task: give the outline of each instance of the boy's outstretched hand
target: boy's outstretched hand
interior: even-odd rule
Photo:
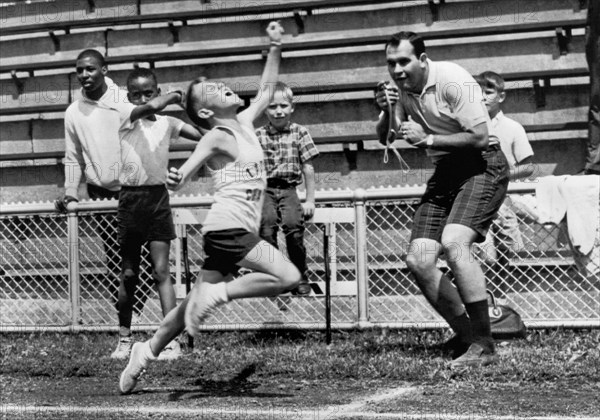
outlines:
[[[182,187],[183,183],[182,182],[183,176],[182,174],[177,168],[171,167],[167,175],[166,185],[169,190],[177,191],[178,190]]]
[[[282,34],[284,33],[284,29],[281,24],[277,21],[271,21],[268,26],[266,30],[271,42],[277,43],[281,43],[282,39]]]

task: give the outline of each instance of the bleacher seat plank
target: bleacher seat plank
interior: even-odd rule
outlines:
[[[366,90],[349,95],[333,94],[327,97],[310,96],[301,96],[294,115],[294,120],[308,128],[317,144],[325,144],[351,142],[376,139],[374,128],[377,117],[377,111],[373,104],[372,94]],[[567,85],[563,86],[548,86],[546,93],[546,107],[537,108],[532,88],[509,89],[504,107],[507,115],[522,123],[530,135],[531,141],[536,139],[535,133],[546,131],[565,131],[565,138],[570,138],[566,130],[581,130],[586,128],[589,90],[588,85]],[[5,134],[0,142],[3,150],[1,160],[31,158],[31,152],[38,158],[61,158],[64,154],[64,131],[61,113],[49,119],[26,120],[0,124]],[[194,142],[183,142],[171,150],[193,150]],[[169,108],[169,115],[185,118],[184,113],[176,108]],[[25,146],[28,139],[34,146]],[[11,137],[10,132],[16,134]]]
[[[561,77],[582,75],[588,72],[585,57],[584,36],[573,36],[568,56],[560,55],[554,37],[542,34],[533,38],[479,42],[437,42],[428,49],[428,55],[437,61],[452,60],[474,74],[491,69],[501,74],[508,80],[527,80],[533,78]],[[371,89],[378,81],[389,79],[380,45],[337,50],[328,49],[305,54],[295,54],[282,60],[281,79],[294,88],[297,93],[330,93],[348,90]],[[70,99],[78,95],[79,85],[72,73],[23,78],[24,92],[18,95],[16,84],[11,79],[0,80],[0,87],[2,106],[0,115],[57,110],[65,109]],[[184,65],[156,68],[157,78],[164,87],[185,89],[191,80],[200,75],[225,82],[242,95],[250,95],[256,90],[263,64],[263,60],[247,57],[236,61],[188,66]],[[129,70],[110,71],[110,75],[119,85],[124,85]],[[485,60],[480,59],[482,50],[488,54]]]
[[[373,3],[368,0],[290,0],[278,2],[266,0],[260,0],[249,2],[241,2],[237,0],[222,0],[217,3],[201,3],[197,0],[181,0],[177,1],[159,0],[94,0],[95,9],[91,11],[88,1],[54,1],[34,3],[17,3],[0,8],[3,25],[0,31],[0,35],[6,35],[51,30],[96,26],[140,24],[173,20],[185,20],[210,19],[235,16],[258,15],[265,19],[274,14],[299,10],[308,10]]]
[[[304,33],[284,36],[287,51],[321,48],[351,46],[382,43],[393,33],[400,30],[409,30],[422,33],[428,39],[438,39],[491,34],[510,34],[527,31],[553,30],[558,27],[575,28],[585,26],[585,10],[573,10],[571,4],[556,0],[520,0],[517,14],[515,8],[500,0],[447,3],[440,5],[440,20],[433,22],[428,5],[412,5],[402,7],[393,2],[390,9],[358,11],[335,11],[331,13],[305,16],[303,20]],[[56,35],[61,47],[60,51],[56,51],[49,37],[2,41],[0,45],[4,53],[0,65],[0,73],[14,70],[29,71],[33,70],[70,67],[78,52],[90,46],[102,45],[101,50],[107,54],[109,63],[161,61],[260,53],[265,49],[264,21],[243,20],[177,27],[177,41],[168,26],[148,28],[104,31],[95,34],[96,38],[92,44],[85,43],[81,34]],[[294,18],[283,18],[281,23],[293,33],[296,23]],[[23,51],[33,52],[24,57]]]
[[[0,124],[0,157],[11,157],[17,155],[22,155],[26,157],[31,155],[33,151],[30,129],[30,124],[27,120],[20,122],[8,122]]]

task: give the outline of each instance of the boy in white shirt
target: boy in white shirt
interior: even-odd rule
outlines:
[[[132,112],[130,126],[121,128],[120,133],[122,167],[120,169],[120,179],[121,187],[117,216],[122,265],[118,304],[120,332],[118,346],[110,357],[121,359],[128,358],[133,344],[131,337],[131,320],[135,294],[137,287],[142,245],[148,242],[152,266],[152,276],[156,283],[164,317],[176,306],[176,299],[170,277],[169,264],[170,241],[176,237],[166,184],[166,173],[168,166],[170,143],[179,136],[198,141],[201,137],[200,132],[194,127],[176,118],[152,114],[134,120]],[[161,93],[154,74],[150,69],[138,68],[130,73],[127,80],[128,100],[139,108],[151,107],[154,113],[160,110],[157,101]],[[174,359],[181,355],[179,343],[174,339],[161,354],[161,359]],[[177,102],[182,103],[183,96],[182,91],[166,94],[168,99],[163,101],[164,106],[169,103]]]
[[[501,104],[506,100],[505,83],[501,76],[491,71],[485,71],[476,78],[482,89],[485,104],[491,120],[491,125],[500,142],[500,146],[508,161],[510,170],[509,181],[527,178],[534,173],[534,167],[532,159],[534,153],[522,125],[516,121],[504,115],[501,109]],[[497,263],[505,263],[510,254],[523,249],[524,245],[517,216],[511,206],[513,201],[519,201],[521,196],[517,194],[509,194],[500,208],[497,217],[487,235],[485,242],[480,245],[483,250],[483,259],[490,265]],[[496,273],[504,271],[501,267],[497,267]],[[498,286],[500,282],[493,282]],[[495,239],[492,233],[496,235]]]

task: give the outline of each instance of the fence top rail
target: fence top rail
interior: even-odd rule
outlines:
[[[317,202],[322,203],[346,201],[350,202],[355,201],[362,202],[375,200],[417,199],[425,192],[425,185],[413,185],[415,186],[373,187],[366,189],[323,189],[316,191],[315,198]],[[11,203],[0,205],[0,216],[13,216],[31,214],[54,213],[55,209],[53,202],[40,202]],[[73,212],[83,212],[116,210],[118,201],[114,200],[83,200],[77,203],[69,203],[69,209]],[[213,201],[213,197],[209,195],[191,195],[187,196],[175,196],[170,199],[172,208],[197,207],[209,207]],[[509,193],[534,193],[537,180],[526,182],[518,182],[509,184]],[[301,199],[305,199],[305,193],[300,191],[299,195]]]

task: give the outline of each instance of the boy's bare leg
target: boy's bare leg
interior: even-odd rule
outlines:
[[[203,271],[203,282],[195,287],[190,294],[190,302],[187,307],[185,317],[186,328],[189,334],[193,336],[197,334],[199,325],[208,315],[213,308],[232,299],[236,299],[277,295],[284,291],[297,286],[301,279],[301,275],[297,268],[284,257],[282,253],[266,241],[262,240],[238,263],[239,266],[251,269],[258,272],[244,275],[229,282],[223,283],[215,271]]]
[[[153,265],[153,276],[157,287],[162,310],[164,316],[171,312],[172,309],[176,307],[176,298],[174,288],[171,281],[169,267],[169,257],[170,243],[163,241],[150,241],[150,254]]]
[[[169,343],[183,331],[185,326],[184,319],[185,310],[189,300],[189,294],[180,304],[165,316],[159,327],[150,340],[150,346],[153,356],[157,357],[160,353],[167,345]]]
[[[242,267],[251,269],[257,273],[247,274],[227,283],[227,292],[230,299],[234,299],[269,296],[274,296],[297,286],[301,279],[301,274],[294,264],[293,264],[276,248],[265,240],[259,242],[249,254],[237,264]]]

